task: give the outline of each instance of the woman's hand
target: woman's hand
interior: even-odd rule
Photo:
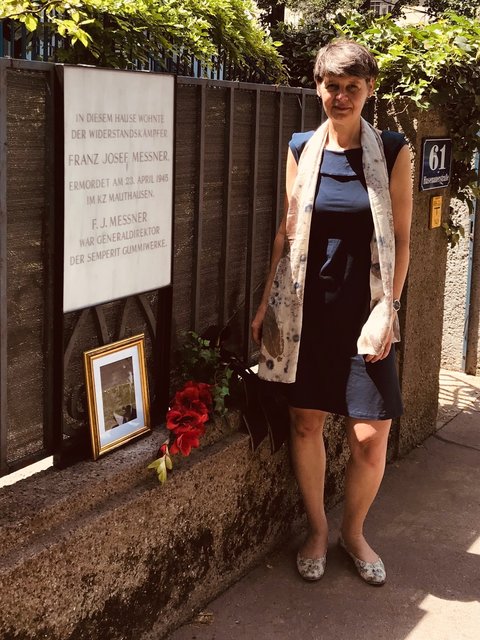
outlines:
[[[253,320],[251,326],[251,331],[253,340],[256,344],[260,344],[262,336],[262,330],[264,318],[267,310],[267,304],[261,303]]]
[[[393,327],[391,327],[383,350],[380,354],[376,355],[371,355],[369,354],[364,357],[366,362],[374,363],[380,360],[384,359],[389,355],[391,348],[393,340]]]

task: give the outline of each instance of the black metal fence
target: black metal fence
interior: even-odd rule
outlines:
[[[231,347],[246,360],[251,360],[256,354],[250,342],[250,324],[252,315],[260,300],[270,257],[271,244],[283,210],[286,154],[291,132],[317,127],[321,116],[314,91],[282,87],[181,78],[178,85],[177,128],[175,256],[174,317],[176,333],[192,328],[200,332],[210,325],[230,326],[231,334]]]
[[[283,207],[286,151],[291,132],[317,127],[321,114],[313,90],[181,77],[177,77],[173,286],[63,315],[58,275],[63,271],[61,221],[56,213],[55,194],[64,194],[55,169],[63,162],[62,151],[55,142],[63,107],[55,64],[0,59],[0,470],[3,475],[53,453],[57,467],[89,456],[89,432],[84,383],[83,351],[138,333],[144,332],[151,394],[158,419],[168,400],[169,353],[181,342],[182,331],[194,329],[201,332],[211,325],[230,326],[230,347],[247,360],[256,357],[250,338],[250,320],[260,299],[269,262],[272,241]]]

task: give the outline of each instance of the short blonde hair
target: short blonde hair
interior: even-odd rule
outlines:
[[[336,39],[320,49],[317,55],[314,68],[314,78],[316,82],[321,82],[325,76],[329,75],[344,76],[350,75],[359,77],[367,80],[376,78],[378,74],[378,66],[376,61],[372,54],[366,47],[348,39]]]

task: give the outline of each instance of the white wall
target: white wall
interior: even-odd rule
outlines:
[[[442,368],[454,370],[463,370],[462,360],[463,340],[465,323],[467,290],[467,278],[469,243],[469,214],[467,205],[457,200],[452,200],[454,222],[462,224],[465,230],[465,237],[453,248],[449,248],[448,252],[444,304],[444,320],[442,344]]]

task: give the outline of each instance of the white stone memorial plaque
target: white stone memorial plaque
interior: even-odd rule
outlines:
[[[174,128],[174,77],[169,75],[77,67],[64,67],[64,76],[64,311],[67,312],[169,285],[171,280]]]

